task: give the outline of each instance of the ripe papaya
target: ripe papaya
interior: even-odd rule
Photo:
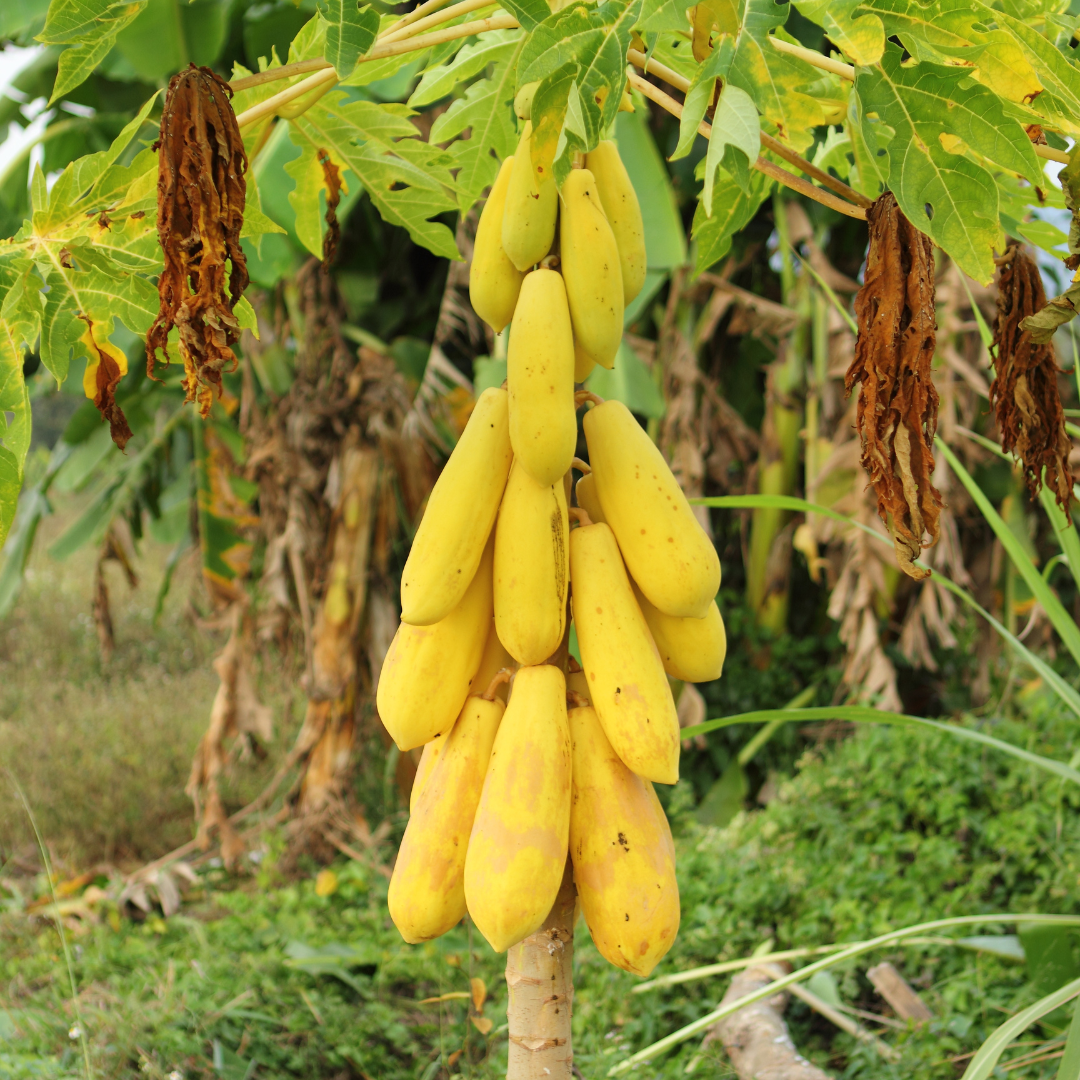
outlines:
[[[501,953],[539,928],[552,907],[562,881],[567,856],[571,789],[571,754],[565,699],[565,681],[561,669],[548,665],[521,668],[515,676],[508,705],[495,740],[468,847],[465,865],[465,892],[469,914],[492,948]]]
[[[443,619],[458,605],[474,576],[492,530],[510,467],[512,456],[509,434],[508,394],[502,388],[489,388],[481,394],[462,434],[431,493],[402,574],[401,583],[402,620],[414,626],[430,625]]]
[[[560,243],[561,266],[569,303],[575,346],[579,354],[577,366],[580,372],[587,359],[611,369],[622,338],[624,299],[619,252],[614,235],[605,215],[592,173],[586,169],[573,169],[564,183],[561,194]]]
[[[465,914],[464,869],[467,847],[493,744],[505,708],[498,697],[490,701],[480,696],[469,696],[413,808],[399,851],[389,888],[388,907],[392,918],[406,942],[415,943],[436,938],[457,924]]]
[[[672,945],[680,922],[679,895],[675,872],[675,852],[668,824],[650,783],[629,770],[614,751],[593,707],[571,708],[568,717],[573,753],[570,849],[579,901],[594,944],[609,962],[639,976],[647,976]]]
[[[575,486],[577,506],[585,511],[593,524],[604,523],[605,519],[596,494],[595,482],[590,472],[581,476]]]
[[[502,222],[514,160],[512,156],[504,160],[485,204],[478,223],[469,275],[469,294],[473,309],[498,334],[512,319],[523,276],[507,256],[502,246]]]
[[[620,258],[624,303],[629,304],[640,292],[645,280],[647,264],[643,221],[639,202],[615,142],[605,139],[586,158],[586,168],[593,174],[604,211],[615,238]]]
[[[424,745],[420,761],[417,766],[410,792],[410,813],[414,812],[421,793],[446,743],[445,737],[437,737]]]
[[[494,595],[495,623],[500,641],[521,665],[539,665],[557,651],[564,634],[569,571],[568,520],[564,483],[561,477],[550,485],[538,485],[515,458],[506,487],[495,530]]]
[[[706,682],[720,678],[726,654],[726,630],[717,603],[713,600],[704,619],[684,618],[667,615],[650,603],[634,584],[634,591],[668,675],[674,678],[693,683]]]
[[[538,263],[548,254],[554,241],[558,206],[558,194],[553,175],[540,177],[534,168],[531,153],[532,123],[525,122],[514,158],[515,163],[508,186],[502,226],[502,247],[508,258],[519,271],[525,272]]]
[[[483,695],[498,672],[507,667],[511,672],[517,667],[514,660],[501,641],[493,620],[479,667],[471,682],[469,694],[474,695]],[[496,694],[506,703],[508,696],[508,683],[503,683],[496,687]]]
[[[499,639],[493,622],[489,632],[480,665],[471,681],[469,691],[470,697],[484,695],[495,676],[501,669],[508,668],[512,671],[516,664]],[[410,793],[410,813],[414,810],[422,789],[448,740],[440,734],[425,744],[416,771]],[[506,705],[508,687],[505,682],[495,687],[495,695]]]
[[[494,540],[493,535],[484,550],[480,564],[462,600],[446,617],[434,624],[421,627],[401,622],[384,660],[377,687],[376,700],[380,718],[400,750],[405,751],[448,735],[469,691],[470,684],[480,665],[493,616],[492,576]]]
[[[620,758],[632,771],[651,780],[672,785],[678,780],[679,727],[676,709],[662,661],[635,598],[612,530],[605,524],[575,527],[570,536],[570,560],[573,615],[583,667],[588,680],[591,699],[607,736]]]
[[[625,405],[613,399],[585,413],[584,426],[596,491],[605,518],[614,533],[630,574],[649,601],[667,615],[704,619],[720,587],[720,564],[714,545],[701,527],[664,457]]]
[[[507,385],[509,396],[509,433],[515,459],[538,484],[548,486],[561,479],[570,467],[577,441],[577,417],[574,399],[574,345],[565,287],[561,275],[554,270],[538,269],[525,276],[511,325],[507,357]]]

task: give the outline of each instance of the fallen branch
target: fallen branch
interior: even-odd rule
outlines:
[[[740,1080],[830,1080],[830,1076],[798,1054],[782,1016],[788,996],[782,992],[755,1002],[716,1022],[709,1030],[702,1045],[703,1050],[712,1042],[721,1041]],[[721,1003],[722,1007],[763,989],[774,979],[774,965],[760,965],[749,968],[734,978]]]

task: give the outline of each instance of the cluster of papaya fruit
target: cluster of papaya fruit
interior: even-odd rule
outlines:
[[[621,335],[626,258],[613,240],[607,257],[597,256],[612,233],[591,171],[575,168],[562,188],[561,275],[551,253],[554,225],[528,254],[530,270],[522,274],[506,254],[528,229],[507,230],[516,168],[529,169],[527,123],[518,160],[505,162],[481,217],[472,274],[487,271],[481,243],[494,243],[519,279],[502,313],[480,312],[498,330],[510,322],[507,386],[483,391],[431,495],[401,578],[402,620],[380,674],[376,702],[384,724],[402,752],[424,746],[411,795],[411,814],[389,887],[389,912],[407,942],[431,940],[454,926],[467,913],[494,949],[504,951],[541,927],[556,898],[570,854],[581,909],[597,948],[612,964],[646,975],[671,946],[680,920],[671,830],[652,784],[677,782],[680,734],[671,680],[702,682],[719,677],[726,652],[724,625],[715,598],[721,581],[718,555],[659,450],[625,406],[573,388],[594,362],[612,363]],[[614,327],[592,335],[593,297],[603,294],[618,318]],[[583,317],[575,313],[573,265],[592,266]],[[578,409],[587,403],[583,426],[590,463],[576,459]],[[577,210],[588,211],[599,240],[574,223]],[[571,623],[576,631],[580,664],[569,653]],[[571,505],[573,467],[581,473]],[[605,288],[618,283],[618,302]]]

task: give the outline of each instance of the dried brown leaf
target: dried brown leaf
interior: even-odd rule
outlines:
[[[165,264],[158,281],[160,309],[147,337],[148,374],[153,378],[155,363],[168,360],[168,335],[174,327],[179,331],[179,351],[184,363],[186,401],[197,401],[205,418],[215,396],[222,393],[222,372],[234,370],[237,362],[232,348],[242,333],[233,311],[248,283],[246,261],[240,242],[246,193],[247,158],[230,101],[232,92],[228,84],[209,68],[198,68],[193,64],[170,80],[164,104],[159,138],[158,233]]]
[[[862,446],[861,462],[876,493],[878,513],[889,530],[900,567],[912,578],[922,579],[929,573],[914,566],[924,547],[937,542],[942,498],[932,482],[934,463],[932,445],[937,423],[938,395],[931,378],[931,364],[935,350],[934,263],[931,241],[903,216],[892,193],[885,192],[867,211],[870,239],[865,281],[854,302],[859,329],[854,358],[844,382],[848,392],[860,385],[856,423]]]
[[[115,444],[123,451],[132,434],[122,410],[115,400],[115,391],[127,368],[126,358],[114,353],[107,344],[98,341],[94,334],[94,325],[88,316],[80,313],[78,317],[87,324],[87,330],[80,339],[89,346],[91,358],[88,364],[85,381],[93,380],[93,402],[103,419],[109,423],[111,436]]]
[[[1058,369],[1053,344],[1033,342],[1030,331],[1021,328],[1024,319],[1045,307],[1046,300],[1038,265],[1020,246],[1013,246],[1008,252],[999,274],[994,357],[995,376],[989,395],[995,409],[1003,449],[1020,457],[1027,486],[1033,497],[1044,483],[1053,491],[1057,502],[1067,513],[1074,481],[1068,463],[1071,444],[1067,434],[1057,380]]]
[[[323,239],[323,249],[322,268],[324,273],[328,273],[333,263],[340,237],[340,227],[336,213],[341,197],[341,179],[339,167],[332,161],[328,152],[320,147],[317,153],[319,163],[322,167],[326,189],[326,211],[325,216],[327,231]]]

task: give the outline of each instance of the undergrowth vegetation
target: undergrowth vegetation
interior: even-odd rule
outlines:
[[[81,507],[64,504],[64,512],[44,521],[20,603],[0,624],[0,763],[14,770],[59,865],[81,870],[100,861],[124,865],[153,858],[191,838],[191,802],[183,792],[193,752],[204,731],[219,680],[209,662],[225,640],[225,633],[196,625],[197,612],[190,604],[197,562],[181,560],[162,618],[153,623],[154,598],[164,572],[169,549],[147,537],[140,546],[140,584],[132,590],[115,563],[106,565],[117,648],[108,664],[103,664],[91,610],[96,553],[88,546],[59,562],[46,552]],[[260,676],[260,689],[278,717],[276,743],[263,761],[247,762],[231,776],[226,794],[239,805],[261,790],[294,735],[293,673],[268,659]],[[36,862],[33,835],[21,806],[5,791],[0,803],[0,860],[17,852]]]
[[[502,959],[465,926],[426,946],[403,945],[385,910],[386,880],[376,863],[393,855],[387,846],[368,864],[344,861],[321,871],[313,863],[285,875],[278,860],[284,841],[271,833],[260,860],[239,880],[212,866],[203,869],[181,916],[133,921],[106,907],[73,938],[80,1007],[97,1075],[111,1077],[314,1077],[427,1078],[452,1069],[467,1077],[497,1077],[506,1070]],[[807,749],[764,809],[741,813],[724,829],[699,825],[691,783],[674,788],[669,808],[677,836],[684,924],[657,976],[748,955],[768,941],[777,950],[864,939],[898,926],[949,916],[1032,912],[1075,913],[1080,870],[1080,797],[1073,788],[1011,758],[939,735],[880,726],[863,729],[838,743]],[[787,1018],[799,1050],[839,1076],[951,1079],[1001,1020],[1041,995],[1038,965],[926,940],[842,966],[824,989],[847,1007],[881,1012],[882,1004],[864,974],[870,965],[889,958],[919,991],[935,1016],[927,1027],[887,1029],[884,1036],[902,1055],[892,1064],[794,1001]],[[0,1074],[13,1080],[81,1075],[63,958],[53,924],[27,914],[21,889],[8,878],[0,935]],[[598,1077],[634,1050],[701,1014],[702,1000],[719,1000],[728,975],[635,994],[637,980],[602,961],[579,923],[575,971],[575,1060],[584,1077]],[[1015,694],[1015,719],[992,724],[994,735],[1066,760],[1078,750],[1077,731],[1039,684],[1031,683]],[[649,1066],[649,1076],[678,1078],[700,1051],[697,1039]],[[1053,1014],[1026,1037],[1041,1044],[1062,1035],[1068,1018]],[[700,1075],[731,1075],[715,1043],[696,1066]],[[1053,1058],[1007,1074],[1022,1078],[1053,1076]],[[1079,975],[1076,950],[1058,961],[1055,977]],[[1011,934],[1015,928],[989,922],[980,934]],[[484,998],[477,1010],[470,978],[484,982]]]

